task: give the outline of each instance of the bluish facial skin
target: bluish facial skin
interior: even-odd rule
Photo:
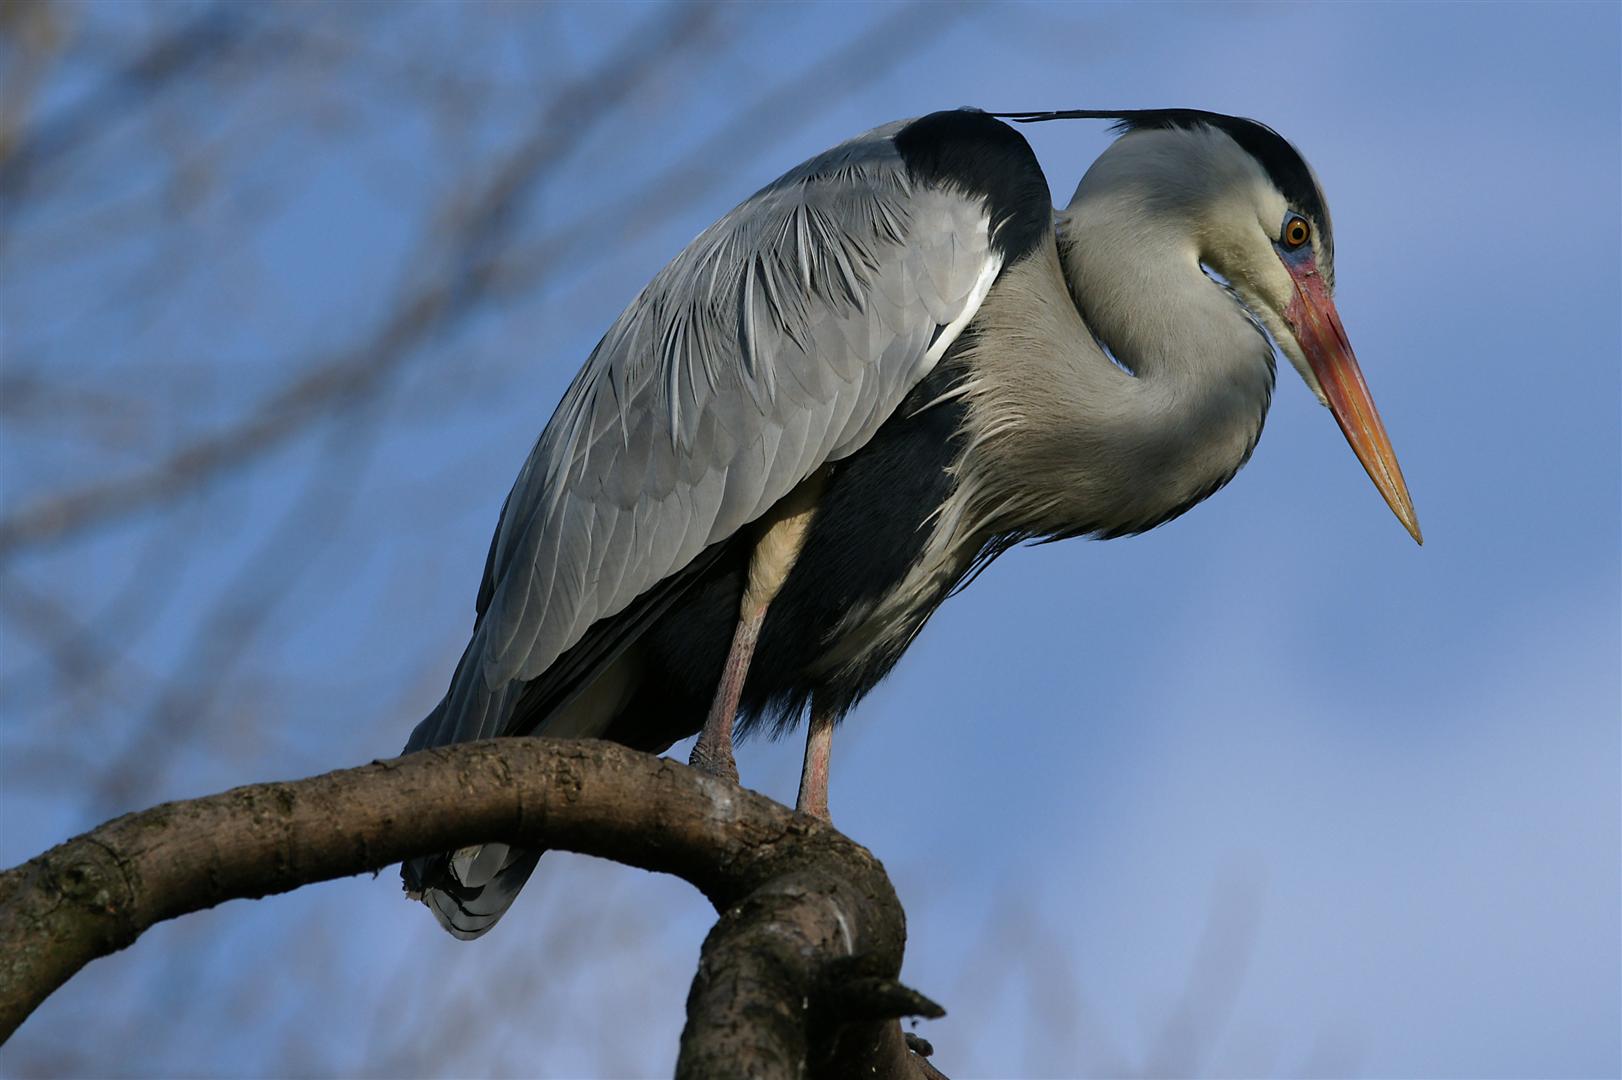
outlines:
[[[1294,211],[1287,211],[1281,224],[1278,240],[1274,241],[1274,248],[1294,278],[1309,271],[1317,273],[1314,245],[1310,242],[1311,234],[1310,225],[1304,217]],[[1290,241],[1293,230],[1303,230],[1294,234],[1302,238],[1300,242],[1292,245]]]

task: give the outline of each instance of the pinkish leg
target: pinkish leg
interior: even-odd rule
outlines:
[[[740,618],[710,712],[690,756],[690,765],[715,776],[737,783],[739,778],[732,747],[732,735],[734,719],[751,658],[766,611],[766,605],[760,605],[749,616]]]
[[[803,767],[796,810],[829,821],[828,798],[829,768],[834,717],[830,711],[822,709],[813,702],[807,737]]]

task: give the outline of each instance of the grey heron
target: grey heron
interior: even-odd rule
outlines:
[[[1383,498],[1417,542],[1421,536],[1406,485],[1333,303],[1332,222],[1314,173],[1287,140],[1256,121],[1192,109],[993,114],[967,108],[884,125],[810,159],[743,202],[677,254],[607,330],[538,439],[506,501],[487,558],[472,636],[443,700],[414,730],[406,750],[493,736],[601,737],[656,753],[697,732],[693,764],[736,781],[732,729],[787,731],[810,716],[798,808],[824,816],[832,728],[889,672],[938,606],[996,556],[1021,541],[1134,535],[1173,519],[1226,484],[1251,455],[1273,394],[1275,345],[1330,411]],[[404,882],[457,937],[479,936],[504,913],[541,854],[494,842],[405,864]],[[1054,211],[1046,178],[1025,138],[1003,120],[1112,120],[1118,136],[1086,173],[1066,209]]]

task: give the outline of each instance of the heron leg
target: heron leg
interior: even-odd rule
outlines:
[[[813,701],[796,810],[829,821],[828,798],[829,766],[835,716],[833,711],[822,707]]]
[[[694,767],[736,783],[739,779],[732,747],[735,715],[767,608],[777,595],[799,555],[827,475],[826,467],[806,478],[755,523],[759,531],[748,566],[738,622],[714,700],[688,762]]]
[[[703,727],[690,755],[689,764],[710,774],[737,783],[739,778],[733,751],[733,725],[749,665],[766,611],[767,604],[751,605],[748,612],[740,616],[726,661],[722,677]]]

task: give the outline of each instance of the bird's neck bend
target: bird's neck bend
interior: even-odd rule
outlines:
[[[1005,271],[977,317],[968,388],[970,449],[963,464],[967,516],[979,527],[1027,536],[1122,535],[1143,531],[1175,517],[1222,486],[1245,463],[1259,436],[1275,379],[1271,345],[1240,300],[1202,270],[1198,245],[1187,229],[1078,197],[1038,253]]]

